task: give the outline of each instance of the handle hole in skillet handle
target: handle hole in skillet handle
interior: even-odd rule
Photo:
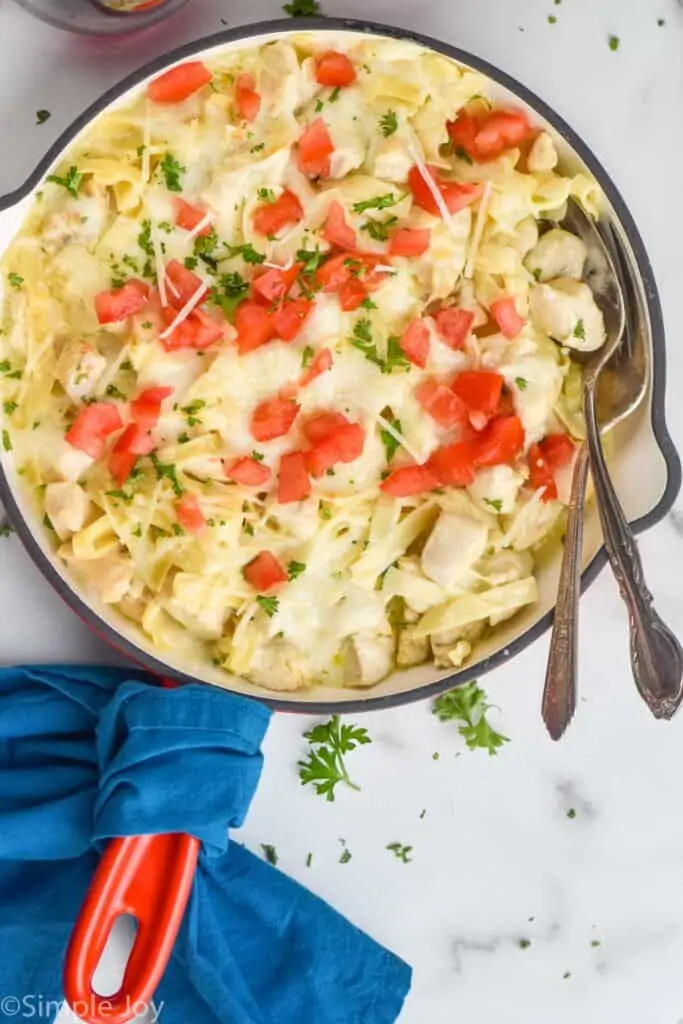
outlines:
[[[122,914],[113,921],[110,934],[107,940],[100,959],[93,973],[92,982],[93,991],[99,996],[105,998],[113,996],[120,990],[124,980],[125,970],[137,936],[138,928],[138,922],[132,914]]]

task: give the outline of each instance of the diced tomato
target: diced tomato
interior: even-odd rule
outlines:
[[[307,387],[312,381],[332,367],[333,363],[333,359],[332,352],[327,348],[322,348],[317,352],[310,365],[301,375],[299,381],[299,387]]]
[[[306,459],[303,452],[297,451],[282,455],[280,462],[278,485],[278,502],[282,504],[303,501],[311,492],[311,484],[306,463]]]
[[[419,256],[428,250],[430,244],[431,230],[427,228],[423,229],[411,228],[398,228],[389,239],[388,248],[389,254],[394,256],[413,257]]]
[[[380,490],[395,497],[408,497],[435,489],[439,486],[440,480],[433,468],[428,464],[404,467],[394,471],[381,483]]]
[[[490,422],[477,441],[476,462],[477,466],[492,466],[508,463],[521,451],[524,443],[524,429],[520,419],[516,416],[496,418]]]
[[[316,79],[319,84],[330,87],[344,87],[353,83],[356,78],[356,70],[349,58],[345,54],[335,51],[328,51],[318,58],[316,68]]]
[[[194,348],[201,351],[223,338],[224,326],[215,320],[201,309],[195,307],[183,321],[174,328],[170,335],[161,339],[163,345],[166,351],[173,351],[184,348]],[[165,318],[169,326],[176,314],[168,308],[165,312]]]
[[[316,283],[326,292],[336,291],[351,278],[351,266],[349,266],[350,256],[344,252],[327,258],[318,268],[315,274]]]
[[[150,83],[147,88],[147,95],[153,101],[159,103],[177,103],[182,102],[209,82],[213,76],[211,72],[201,61],[190,61],[177,66],[166,72]]]
[[[234,324],[237,331],[237,344],[239,353],[243,355],[265,344],[275,336],[275,329],[272,316],[264,307],[254,301],[247,300],[240,303],[235,313]]]
[[[479,198],[483,189],[483,185],[442,180],[439,176],[438,169],[428,165],[427,170],[436,188],[440,193],[449,212],[455,213],[468,206]],[[441,212],[432,192],[418,166],[413,166],[410,171],[408,177],[409,186],[416,204],[435,216],[440,216]]]
[[[342,414],[337,412],[325,412],[315,415],[304,423],[303,428],[303,433],[307,440],[313,444],[323,440],[330,436],[333,432],[342,427],[349,425],[350,421]]]
[[[494,159],[503,153],[505,149],[516,146],[525,141],[531,133],[531,127],[525,114],[519,111],[494,110],[484,121],[476,134],[475,143],[477,154],[480,158],[489,159]]]
[[[288,581],[287,573],[279,561],[270,551],[264,550],[243,568],[243,575],[246,581],[257,591],[261,593],[266,593],[280,584]]]
[[[461,441],[454,444],[439,448],[430,457],[428,464],[438,476],[440,483],[449,486],[466,486],[474,481],[476,461],[476,444],[471,441]]]
[[[412,363],[424,369],[429,355],[430,337],[428,328],[418,317],[411,321],[400,340],[400,348]]]
[[[298,197],[286,188],[279,197],[272,203],[263,203],[256,207],[252,215],[254,229],[265,236],[277,235],[286,225],[298,223],[304,217],[304,212]]]
[[[315,444],[306,454],[306,465],[313,476],[320,477],[338,463],[349,463],[360,457],[364,448],[365,434],[362,427],[356,423],[347,423],[337,427],[324,438]]]
[[[326,220],[322,232],[323,237],[331,244],[347,250],[353,250],[356,245],[356,236],[352,228],[346,223],[344,209],[338,201],[334,200],[328,205]]]
[[[131,423],[126,427],[117,440],[108,459],[108,467],[110,472],[120,486],[127,480],[138,457],[150,454],[157,446],[148,431],[136,423]]]
[[[541,442],[540,447],[543,456],[553,473],[560,469],[565,467],[571,463],[574,457],[576,451],[576,447],[570,436],[560,433],[549,435]]]
[[[128,451],[120,451],[112,450],[107,461],[107,468],[119,487],[123,486],[129,477],[137,460],[138,456]]]
[[[256,486],[260,487],[267,482],[270,476],[270,469],[251,457],[244,457],[235,461],[228,467],[226,467],[226,475],[236,482],[245,486]]]
[[[144,390],[131,403],[131,413],[137,425],[148,432],[155,427],[160,415],[163,400],[171,395],[174,391],[173,387],[152,387]]]
[[[206,521],[198,500],[195,494],[185,493],[176,504],[176,512],[178,521],[183,528],[189,532],[194,533],[200,533],[206,526]]]
[[[500,330],[504,336],[510,340],[514,339],[519,333],[524,325],[524,320],[517,311],[514,298],[510,297],[506,297],[495,301],[491,304],[490,311]]]
[[[439,383],[432,378],[428,378],[419,385],[415,392],[415,396],[422,407],[435,419],[438,424],[446,429],[450,429],[467,422],[467,409],[459,397],[448,387]]]
[[[358,308],[368,296],[367,290],[359,278],[351,278],[341,286],[338,293],[340,304],[343,311],[352,311]]]
[[[97,294],[94,299],[95,309],[99,323],[102,324],[121,321],[142,310],[147,305],[149,297],[149,287],[145,282],[133,278],[126,282],[122,287]]]
[[[496,412],[496,416],[508,416],[515,415],[516,410],[514,400],[512,393],[508,388],[504,386]]]
[[[236,81],[235,94],[235,99],[238,111],[241,118],[249,122],[253,122],[258,115],[261,104],[261,98],[258,92],[255,91],[255,84],[252,74],[244,73],[239,75]]]
[[[66,441],[74,447],[85,452],[95,459],[100,458],[104,450],[106,437],[123,426],[121,416],[117,407],[112,403],[96,402],[81,410],[65,436]]]
[[[558,494],[556,485],[551,468],[544,456],[541,446],[537,444],[531,444],[528,454],[529,474],[529,484],[534,490],[543,489],[541,497],[544,502],[556,499]]]
[[[292,399],[276,396],[275,398],[267,400],[258,405],[252,414],[250,425],[251,435],[258,441],[268,441],[286,435],[289,431],[299,412],[299,405]]]
[[[207,287],[200,277],[189,270],[177,260],[173,259],[165,266],[165,276],[169,303],[177,309],[181,309],[197,294],[199,289]]]
[[[467,408],[472,425],[479,430],[483,429],[487,423],[499,410],[504,378],[498,373],[491,371],[466,371],[461,373],[456,377],[451,386],[453,391],[464,403]]]
[[[470,332],[474,318],[474,314],[468,310],[453,308],[438,310],[434,317],[437,329],[443,341],[454,350],[462,348]]]
[[[180,198],[174,198],[175,216],[175,225],[187,231],[193,231],[205,218],[207,214],[204,210],[193,206]],[[206,236],[210,235],[212,228],[209,222],[197,233],[200,236]]]
[[[267,306],[285,297],[297,277],[302,266],[302,263],[296,263],[287,269],[274,267],[268,268],[252,280],[252,290],[254,298],[262,299]]]
[[[275,335],[285,341],[292,341],[299,332],[310,315],[314,307],[314,303],[307,299],[299,298],[297,299],[286,299],[278,305],[272,315],[272,319]]]
[[[446,125],[447,131],[454,149],[462,149],[471,159],[479,159],[479,154],[476,144],[476,136],[480,129],[480,119],[461,111],[455,121],[449,121]]]
[[[302,173],[312,176],[326,176],[329,172],[329,157],[334,151],[334,146],[326,126],[322,118],[318,118],[307,126],[298,141],[298,166]]]

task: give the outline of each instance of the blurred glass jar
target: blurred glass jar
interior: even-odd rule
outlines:
[[[20,5],[32,14],[56,27],[83,34],[102,35],[114,35],[146,27],[177,11],[188,0],[16,0]]]

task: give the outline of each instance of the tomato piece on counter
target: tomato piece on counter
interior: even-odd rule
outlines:
[[[395,497],[408,497],[435,489],[440,485],[439,477],[433,468],[428,464],[403,467],[394,471],[380,484],[380,488],[383,492]]]
[[[279,197],[272,203],[266,202],[256,207],[252,215],[252,220],[255,230],[266,236],[277,235],[282,229],[288,225],[297,223],[303,219],[304,212],[298,197],[286,188]]]
[[[541,500],[545,502],[556,499],[558,495],[557,487],[550,467],[544,456],[541,446],[537,444],[531,444],[528,454],[529,476],[529,484],[535,491],[543,487]]]
[[[104,451],[106,437],[123,426],[123,422],[117,406],[112,403],[96,402],[82,409],[65,436],[66,441],[74,447],[85,452],[95,459],[100,458]]]
[[[153,101],[159,103],[180,103],[207,84],[212,78],[212,72],[200,61],[191,61],[179,65],[166,72],[151,82],[147,88],[147,95]]]
[[[272,320],[276,336],[285,341],[290,341],[294,339],[301,329],[312,312],[315,304],[308,299],[298,298],[296,299],[286,299],[277,306],[272,315]]]
[[[293,399],[277,396],[259,404],[252,414],[250,424],[251,433],[255,440],[265,442],[286,435],[291,428],[298,414],[300,407]]]
[[[333,363],[333,358],[331,350],[327,348],[322,348],[317,352],[310,365],[301,375],[299,381],[299,387],[307,387],[312,381],[332,367]]]
[[[243,575],[246,581],[256,590],[261,593],[266,593],[280,584],[288,581],[287,573],[275,556],[269,550],[263,550],[243,568]]]
[[[148,302],[150,293],[149,286],[143,281],[133,278],[119,288],[97,294],[94,300],[96,314],[100,324],[116,322],[123,320],[144,309]]]
[[[175,218],[175,225],[187,231],[192,231],[207,217],[207,211],[203,210],[188,203],[184,200],[180,198],[174,198]],[[206,236],[210,235],[212,229],[211,224],[207,223],[197,234],[200,236]]]
[[[270,469],[252,457],[243,457],[234,462],[225,470],[227,477],[244,486],[255,486],[260,487],[266,483],[270,477]]]
[[[502,334],[509,340],[513,340],[520,332],[525,322],[517,311],[514,298],[510,297],[495,300],[491,305],[490,310],[492,315]]]
[[[431,230],[427,228],[423,229],[413,228],[399,228],[390,236],[388,244],[388,253],[393,256],[416,257],[425,253],[429,248],[431,236]]]
[[[521,451],[524,443],[524,430],[521,420],[516,416],[510,416],[493,419],[481,434],[477,442],[476,461],[477,466],[492,466],[508,463]]]
[[[428,165],[427,170],[436,188],[441,195],[448,211],[453,214],[475,202],[482,194],[483,186],[479,184],[454,182],[441,179],[437,168]],[[411,169],[408,176],[408,181],[415,203],[423,209],[435,216],[441,216],[441,211],[431,190],[419,168],[415,165]]]
[[[520,111],[494,110],[484,119],[475,137],[476,154],[481,158],[490,160],[499,157],[506,149],[522,144],[530,135],[532,130],[526,115]]]
[[[235,89],[235,100],[240,117],[248,122],[253,122],[258,115],[261,104],[261,98],[259,94],[255,89],[255,82],[253,76],[248,73],[242,73],[237,77]]]
[[[475,475],[476,444],[471,441],[461,441],[454,444],[442,447],[433,452],[427,463],[434,471],[443,485],[460,487],[469,485],[473,482]]]
[[[414,318],[408,326],[399,342],[401,349],[412,363],[424,369],[428,358],[430,345],[430,336],[428,328],[419,318]]]
[[[432,378],[428,378],[419,385],[415,392],[416,399],[425,410],[438,424],[446,429],[450,429],[465,424],[468,419],[467,409],[461,399],[447,386],[439,383]]]
[[[302,267],[302,263],[296,263],[287,268],[271,267],[259,273],[252,281],[252,291],[255,299],[262,299],[266,305],[272,304],[286,295],[296,279]]]
[[[479,159],[479,154],[476,144],[476,136],[480,129],[480,119],[462,111],[454,121],[448,121],[446,125],[447,131],[453,147],[456,151],[461,148],[471,159]]]
[[[487,422],[499,411],[504,379],[501,375],[494,371],[464,371],[457,375],[451,386],[453,391],[464,403],[470,415],[470,419],[475,429],[483,429]]]
[[[569,465],[573,460],[576,450],[575,442],[566,434],[560,433],[555,434],[547,435],[540,444],[540,448],[543,456],[553,473]]]
[[[335,51],[328,51],[318,58],[316,65],[316,81],[323,86],[334,87],[344,87],[353,83],[356,78],[356,71],[354,65],[345,54]]]
[[[208,290],[207,286],[200,277],[185,267],[180,261],[173,259],[165,266],[165,277],[167,288],[168,300],[171,305],[180,311],[202,288]]]
[[[303,452],[297,451],[282,455],[280,462],[278,484],[278,502],[282,504],[302,501],[311,494],[311,484],[306,464],[306,460]]]
[[[344,208],[338,201],[334,200],[329,205],[327,209],[327,215],[322,232],[323,237],[331,244],[343,249],[350,250],[356,249],[356,236],[354,231],[346,222]]]
[[[235,312],[234,323],[237,333],[237,344],[240,355],[253,351],[269,341],[275,336],[275,329],[272,316],[263,306],[253,300],[247,300],[240,303]]]
[[[195,494],[185,493],[176,504],[176,512],[178,521],[183,528],[189,532],[194,533],[200,533],[206,526],[206,520]]]
[[[159,386],[145,389],[131,403],[131,413],[137,425],[146,431],[153,429],[157,423],[161,412],[162,402],[173,393],[174,388]]]
[[[301,172],[314,177],[323,176],[329,173],[329,157],[334,151],[334,146],[328,130],[322,118],[317,118],[306,127],[298,141],[298,165]]]
[[[434,318],[438,333],[443,341],[451,348],[455,350],[462,348],[470,332],[474,319],[474,314],[468,310],[456,308],[448,308],[437,311]]]
[[[313,444],[323,440],[339,428],[349,425],[350,421],[342,414],[337,412],[325,412],[315,415],[304,423],[303,428],[303,433],[307,440]]]

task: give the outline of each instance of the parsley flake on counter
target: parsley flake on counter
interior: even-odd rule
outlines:
[[[268,617],[273,617],[279,609],[279,602],[278,597],[262,595],[257,595],[256,601]]]
[[[335,787],[342,782],[357,791],[361,788],[351,780],[347,770],[344,755],[350,753],[358,747],[372,742],[365,728],[358,727],[352,724],[342,724],[339,716],[334,714],[328,722],[319,724],[304,735],[311,748],[308,758],[298,762],[299,776],[302,785],[313,784],[316,794],[324,796],[329,803],[335,801]]]
[[[658,18],[657,20],[657,24],[659,27],[663,27],[666,23],[664,18]]]
[[[386,845],[386,850],[393,852],[396,858],[400,860],[404,863],[410,863],[413,859],[409,856],[413,849],[413,847],[409,845],[403,845],[397,841]]]
[[[263,851],[266,860],[270,865],[276,866],[278,862],[278,857],[276,849],[274,845],[261,843],[261,847]]]
[[[443,694],[435,700],[432,710],[441,722],[454,720],[462,722],[458,730],[470,750],[481,748],[487,750],[490,756],[496,755],[499,749],[504,743],[509,742],[508,738],[497,732],[491,727],[486,718],[486,713],[491,706],[487,701],[485,693],[475,680]]]
[[[609,35],[609,46],[610,50],[614,52],[618,50],[620,45],[620,40],[618,36],[614,35]]]
[[[382,134],[385,138],[390,136],[396,132],[398,127],[398,122],[396,112],[393,110],[389,110],[381,116],[378,123]]]
[[[576,818],[576,811],[574,808],[570,808],[566,813],[566,817],[572,820]]]
[[[14,532],[12,527],[7,523],[0,523],[0,537],[8,537]]]
[[[596,948],[601,947],[601,942],[598,940],[593,939],[595,940],[591,940],[590,945],[592,948]]]
[[[382,210],[398,204],[399,200],[393,193],[387,193],[368,200],[356,202],[352,206],[353,211],[360,214],[371,209]]]
[[[306,867],[310,867],[312,865],[313,855],[313,854],[309,852],[306,859]]]
[[[547,19],[548,23],[552,25],[556,24],[558,19],[555,15],[548,15]]]
[[[290,581],[296,580],[306,569],[306,564],[295,560],[289,562],[287,569],[288,576]]]
[[[159,165],[160,169],[165,181],[166,186],[169,191],[178,192],[182,192],[182,186],[181,175],[186,172],[186,168],[170,153],[166,151]]]
[[[74,197],[78,196],[83,180],[83,176],[78,170],[77,166],[71,166],[68,170],[65,176],[51,175],[47,176],[47,181],[54,183],[63,187]]]
[[[520,938],[518,941],[519,949],[528,949],[531,945],[531,941],[527,938]]]
[[[352,859],[352,855],[350,851],[347,847],[344,847],[340,856],[339,861],[340,864],[346,864]]]
[[[290,3],[283,5],[283,11],[292,17],[308,17],[322,14],[318,0],[293,0]]]
[[[51,116],[51,112],[45,109],[41,109],[36,112],[36,124],[41,125],[45,123]]]

